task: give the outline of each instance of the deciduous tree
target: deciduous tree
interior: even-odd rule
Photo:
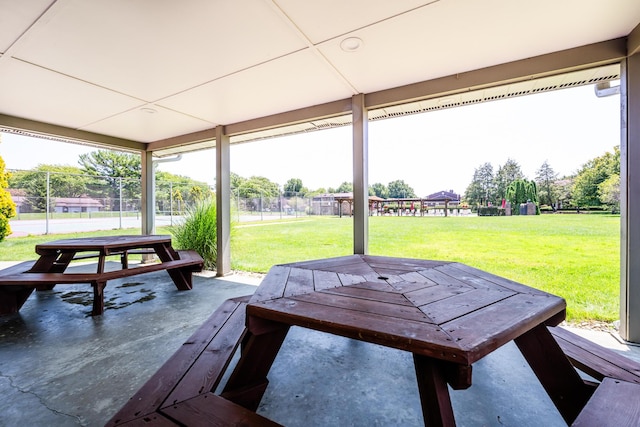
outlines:
[[[396,180],[388,183],[388,193],[390,198],[413,198],[417,197],[413,188],[406,183],[402,180]]]
[[[12,232],[9,223],[9,219],[16,215],[15,204],[7,190],[8,186],[8,179],[10,175],[5,169],[5,163],[1,156],[0,159],[0,241],[1,241]]]
[[[574,181],[572,193],[576,206],[599,206],[605,203],[600,198],[599,185],[605,181],[612,175],[620,173],[620,156],[619,147],[614,147],[614,153],[607,152],[604,155],[591,160],[584,164],[578,173]]]
[[[371,186],[371,190],[373,190],[374,195],[381,198],[386,199],[389,197],[389,192],[388,187],[381,183],[376,183],[372,185]]]

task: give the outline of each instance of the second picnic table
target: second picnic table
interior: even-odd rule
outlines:
[[[514,341],[565,420],[572,423],[593,392],[586,386],[545,326],[559,324],[565,317],[565,301],[561,298],[486,272],[454,262],[358,255],[273,266],[247,305],[247,332],[243,340],[241,356],[223,391],[222,396],[249,409],[256,410],[268,383],[267,374],[291,326],[302,327],[412,352],[425,421],[428,426],[455,426],[455,420],[448,389],[466,389],[472,385],[472,365],[506,343]]]
[[[196,251],[176,251],[171,244],[171,237],[167,235],[123,235],[68,239],[64,239],[36,245],[35,251],[40,257],[35,261],[23,262],[0,272],[0,315],[14,313],[18,311],[35,288],[40,290],[51,289],[58,284],[89,283],[93,286],[94,296],[92,315],[101,315],[104,310],[104,289],[108,280],[120,278],[154,271],[167,270],[178,290],[188,290],[192,288],[192,272],[201,270],[203,266],[203,258]],[[98,258],[96,273],[71,273],[66,271],[72,260]],[[129,269],[127,257],[131,252],[156,254],[160,262],[145,264]],[[105,272],[105,261],[107,256],[120,255],[123,269]]]

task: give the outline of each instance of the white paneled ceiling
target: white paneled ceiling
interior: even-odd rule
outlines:
[[[146,143],[182,136],[205,130],[344,99],[359,93],[370,93],[626,36],[640,23],[640,0],[540,0],[533,2],[514,0],[232,0],[32,0],[26,1],[0,0],[0,114]],[[356,51],[345,51],[340,44],[348,37],[358,37],[362,43]]]

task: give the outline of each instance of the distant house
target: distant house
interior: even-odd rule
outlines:
[[[316,215],[345,215],[349,216],[352,215],[353,205],[353,192],[347,192],[345,193],[327,193],[314,196],[312,200],[312,212]],[[374,196],[369,196],[369,204],[370,212],[379,203],[385,199]]]
[[[448,191],[442,191],[431,194],[426,197],[423,201],[423,206],[427,207],[446,206],[450,208],[458,207],[460,203],[461,199],[460,195],[453,192],[453,189]]]
[[[100,201],[89,197],[79,197],[75,198],[52,198],[55,206],[54,211],[57,213],[71,213],[98,212],[105,207]]]
[[[340,214],[340,205],[342,201],[352,199],[352,193],[325,193],[314,196],[312,200],[312,213],[316,215],[336,215]]]
[[[26,212],[30,212],[31,206],[26,195],[25,191],[20,189],[8,189],[10,196],[12,200],[16,206],[16,213]]]

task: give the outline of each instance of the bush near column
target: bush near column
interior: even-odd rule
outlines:
[[[215,270],[217,259],[217,220],[215,199],[211,198],[204,198],[197,201],[191,206],[186,209],[184,219],[169,229],[173,236],[174,245],[179,249],[195,250],[203,257],[205,270]]]

